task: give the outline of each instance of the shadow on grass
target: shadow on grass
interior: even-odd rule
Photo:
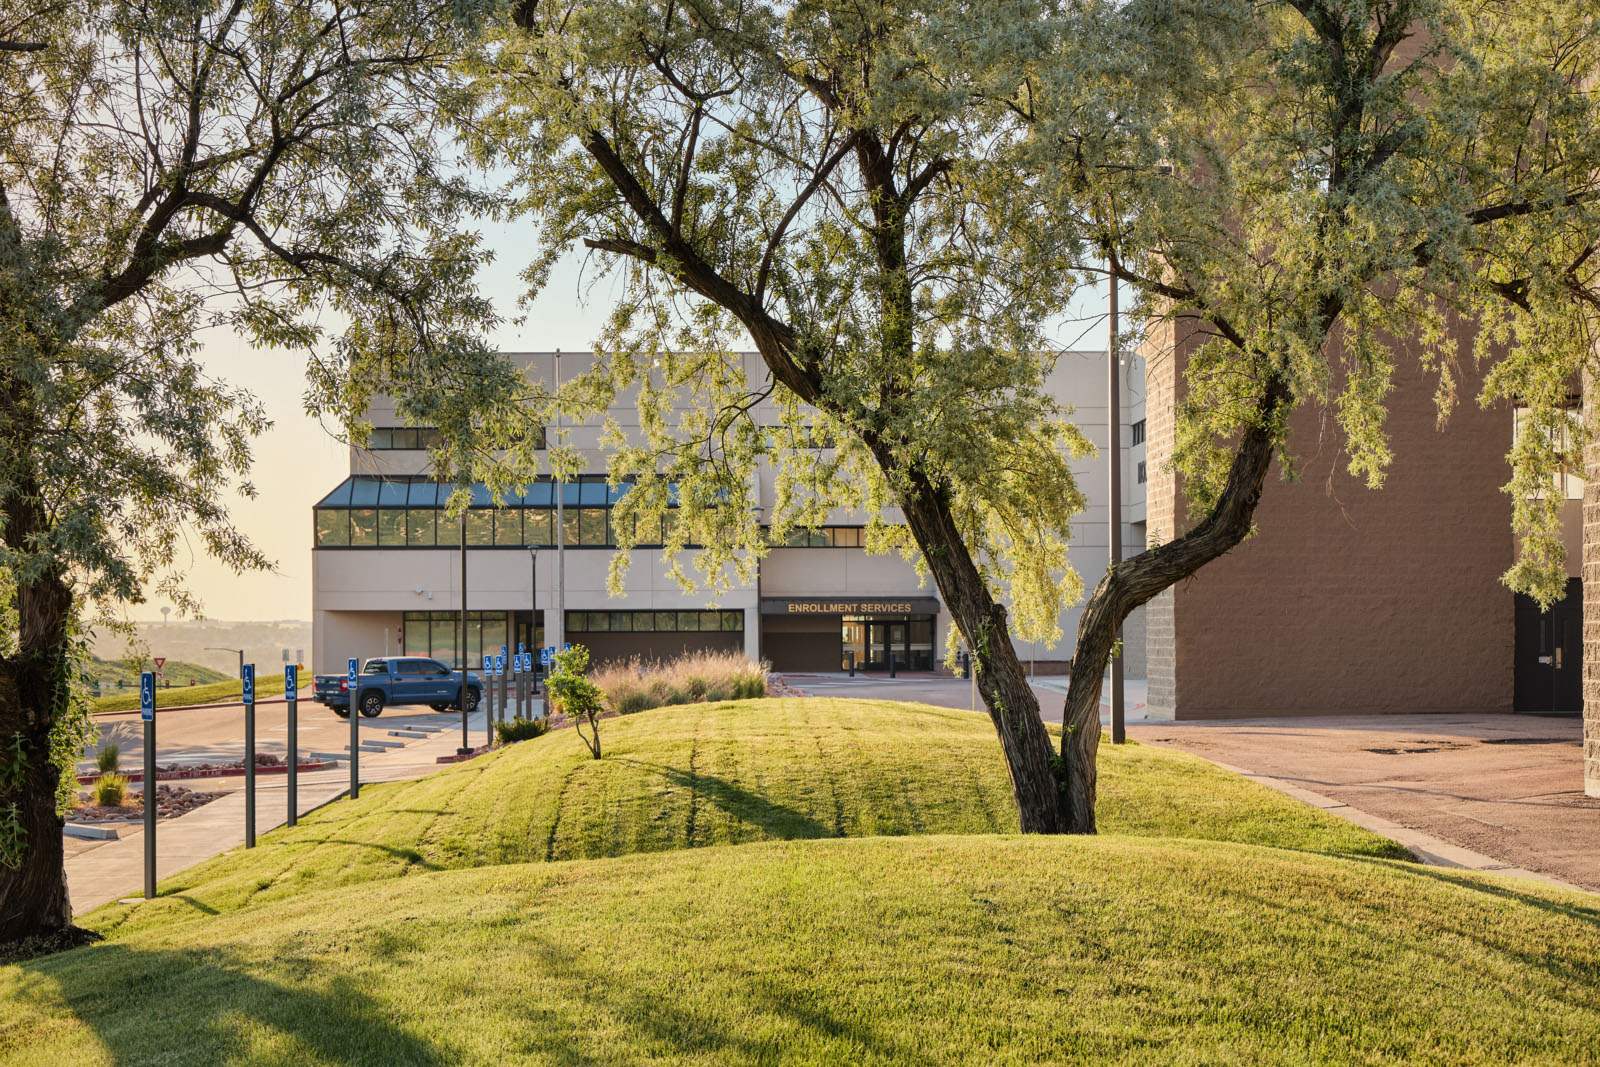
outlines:
[[[93,1031],[112,1064],[258,1062],[323,1062],[422,1065],[444,1065],[452,1058],[391,1022],[383,1006],[366,995],[355,978],[340,974],[317,990],[272,980],[259,973],[274,966],[298,975],[329,972],[308,960],[281,956],[270,964],[235,958],[220,950],[152,951],[112,943],[53,956],[25,966],[41,980],[39,1010],[48,1013],[56,995],[71,1015]],[[174,1012],[174,989],[181,987],[181,1009]],[[260,1047],[276,1038],[277,1049]]]
[[[674,785],[688,789],[701,799],[708,802],[740,820],[758,827],[768,837],[780,839],[831,838],[840,836],[834,829],[795,809],[778,803],[718,776],[694,773],[674,767],[633,759],[618,759],[637,767],[659,774]]]

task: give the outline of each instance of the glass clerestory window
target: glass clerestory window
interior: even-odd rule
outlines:
[[[484,484],[474,484],[465,523],[466,545],[475,548],[554,547],[558,534],[567,547],[614,548],[617,544],[614,508],[628,487],[609,488],[603,476],[591,475],[565,484],[542,480],[529,485],[524,494],[508,493],[498,503]],[[446,516],[445,508],[454,489],[453,484],[400,478],[349,477],[314,507],[315,548],[460,547],[463,518]],[[640,547],[661,545],[661,529],[635,539]],[[556,493],[561,493],[562,521],[556,522]]]
[[[740,610],[699,610],[695,611],[570,611],[566,613],[566,629],[567,633],[742,632],[744,628],[744,612]]]

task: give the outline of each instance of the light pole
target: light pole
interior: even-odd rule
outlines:
[[[528,546],[528,643],[533,646],[533,663],[539,664],[539,651],[542,647],[539,643],[539,545],[532,544]],[[539,666],[534,664],[533,675],[533,692],[536,697],[539,693]]]
[[[245,653],[243,649],[239,649],[211,646],[206,646],[205,650],[212,650],[233,652],[237,654],[239,659],[239,678],[243,680],[244,655]]]
[[[1118,290],[1115,275],[1110,274],[1110,336],[1108,348],[1108,417],[1109,437],[1108,460],[1109,496],[1109,551],[1108,574],[1119,565],[1122,550],[1120,525],[1121,511],[1120,414],[1118,332]],[[1113,654],[1110,660],[1110,719],[1112,744],[1122,744],[1125,740],[1123,659],[1115,645],[1121,633],[1119,624],[1113,634]]]
[[[468,733],[468,715],[467,698],[468,694],[467,609],[468,604],[467,581],[467,508],[463,508],[460,521],[461,620],[459,656],[461,664],[461,677],[458,698],[461,715],[462,743],[457,755],[465,756],[472,753]]]

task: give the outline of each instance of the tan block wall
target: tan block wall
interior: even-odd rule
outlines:
[[[1509,476],[1504,460],[1513,433],[1510,409],[1479,410],[1474,380],[1463,382],[1461,403],[1441,433],[1436,426],[1433,378],[1416,368],[1415,353],[1400,352],[1388,426],[1395,458],[1383,490],[1371,491],[1344,471],[1348,462],[1330,413],[1303,408],[1293,419],[1291,448],[1301,461],[1302,480],[1292,484],[1270,474],[1256,516],[1257,534],[1150,605],[1150,711],[1183,719],[1270,715],[1423,711],[1510,711],[1513,691],[1513,597],[1498,577],[1512,562],[1509,501],[1500,490]],[[1158,512],[1187,527],[1179,486],[1166,471],[1152,477],[1150,523],[1158,530]],[[1154,426],[1158,391],[1170,412],[1173,383],[1152,382],[1147,420]],[[1152,452],[1171,446],[1170,426],[1151,433]]]

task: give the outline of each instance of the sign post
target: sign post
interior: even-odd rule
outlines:
[[[140,692],[141,717],[144,723],[144,767],[143,784],[145,853],[144,895],[147,900],[155,896],[156,872],[156,730],[154,717],[155,699],[155,674],[150,672],[141,673]]]
[[[497,721],[494,689],[493,684],[493,654],[484,653],[482,660],[482,667],[485,680],[485,692],[484,697],[480,702],[485,709],[488,721],[492,722]]]
[[[355,801],[359,796],[359,710],[357,704],[358,659],[351,657],[347,662],[350,733],[350,798]]]
[[[242,670],[242,692],[245,714],[245,848],[255,847],[256,784],[255,733],[255,664],[245,664]]]
[[[297,664],[291,663],[284,666],[285,692],[287,707],[287,745],[288,749],[287,782],[288,804],[287,825],[293,828],[297,823],[297,774],[298,756],[297,733]]]
[[[524,653],[520,652],[513,656],[513,675],[515,687],[515,698],[516,706],[515,717],[524,717],[523,684],[523,663]]]

